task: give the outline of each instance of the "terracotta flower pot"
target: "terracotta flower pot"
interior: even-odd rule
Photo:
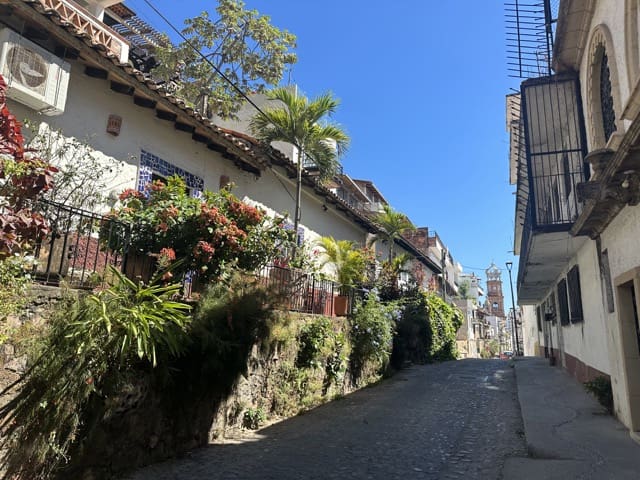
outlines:
[[[339,295],[334,298],[334,314],[337,316],[346,316],[348,312],[349,298],[348,296]]]

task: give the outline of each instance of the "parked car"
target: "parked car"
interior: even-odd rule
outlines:
[[[500,354],[499,358],[504,360],[508,360],[509,359],[513,356],[513,352],[511,351],[505,351]]]

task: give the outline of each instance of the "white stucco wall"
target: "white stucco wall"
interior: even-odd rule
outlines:
[[[561,326],[561,348],[566,352],[579,359],[588,365],[605,373],[611,372],[607,341],[607,324],[603,307],[603,299],[601,293],[599,268],[597,258],[596,245],[594,241],[587,241],[577,254],[574,261],[579,265],[582,306],[584,321],[572,325]],[[569,268],[562,274],[565,278]],[[573,261],[568,267],[573,266]]]
[[[45,122],[54,129],[62,131],[64,135],[77,138],[90,144],[95,150],[126,164],[122,175],[114,185],[114,189],[135,188],[141,150],[145,150],[182,169],[204,179],[205,188],[214,191],[218,190],[220,176],[225,175],[236,185],[233,191],[239,198],[247,197],[264,204],[281,214],[288,212],[292,217],[295,209],[295,183],[276,167],[272,170],[266,169],[260,178],[237,169],[231,161],[222,158],[220,154],[209,149],[203,144],[193,141],[190,134],[176,130],[172,122],[156,118],[154,110],[135,106],[131,97],[110,90],[108,81],[87,76],[81,63],[73,62],[66,106],[63,115],[50,117],[41,115],[16,102],[9,100],[8,104],[13,113],[20,119],[27,118],[34,122]],[[365,230],[349,220],[329,205],[323,210],[323,200],[305,189],[302,200],[302,222],[310,237],[329,234],[337,239],[349,239],[364,245],[366,237]],[[120,135],[116,137],[105,132],[109,114],[119,115],[123,119]]]
[[[640,265],[640,251],[637,247],[640,236],[640,206],[627,207],[623,209],[611,223],[601,237],[602,241],[602,249],[608,249],[609,262],[612,282],[620,275]],[[629,393],[624,370],[625,353],[623,347],[625,343],[622,337],[618,319],[619,305],[616,298],[616,311],[612,313],[607,313],[606,321],[609,327],[606,337],[609,345],[609,355],[612,368],[610,373],[613,386],[614,400],[617,415],[623,423],[630,426],[630,410],[628,397]],[[614,296],[616,296],[615,284],[613,285]]]
[[[537,348],[539,345],[543,345],[543,341],[541,341],[537,327],[536,310],[535,306],[529,305],[525,305],[521,307],[522,330],[523,336],[524,356],[534,356],[539,353]]]
[[[581,92],[583,101],[587,138],[590,151],[594,148],[593,131],[589,124],[593,122],[592,117],[594,113],[589,101],[589,95],[591,72],[590,46],[596,30],[600,25],[607,33],[607,53],[614,98],[614,107],[616,111],[616,125],[618,133],[623,133],[628,127],[631,122],[620,120],[622,111],[627,103],[633,88],[630,84],[627,69],[625,42],[625,18],[626,10],[625,6],[626,0],[599,0],[595,3],[595,8],[587,40],[580,63],[580,72]]]

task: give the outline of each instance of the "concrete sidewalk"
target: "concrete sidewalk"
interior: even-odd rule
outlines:
[[[503,473],[504,480],[552,479],[584,479],[603,480],[640,479],[640,446],[631,438],[627,429],[613,417],[606,414],[604,410],[582,385],[560,368],[549,366],[546,359],[528,357],[514,359],[519,397],[529,458],[511,458],[506,461]]]

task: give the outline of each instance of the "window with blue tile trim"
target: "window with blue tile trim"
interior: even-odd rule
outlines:
[[[192,197],[200,198],[204,189],[204,180],[200,177],[184,170],[162,159],[155,155],[144,150],[141,150],[137,189],[143,193],[147,185],[151,183],[153,174],[159,175],[166,178],[173,175],[177,175],[184,179],[187,186]]]

